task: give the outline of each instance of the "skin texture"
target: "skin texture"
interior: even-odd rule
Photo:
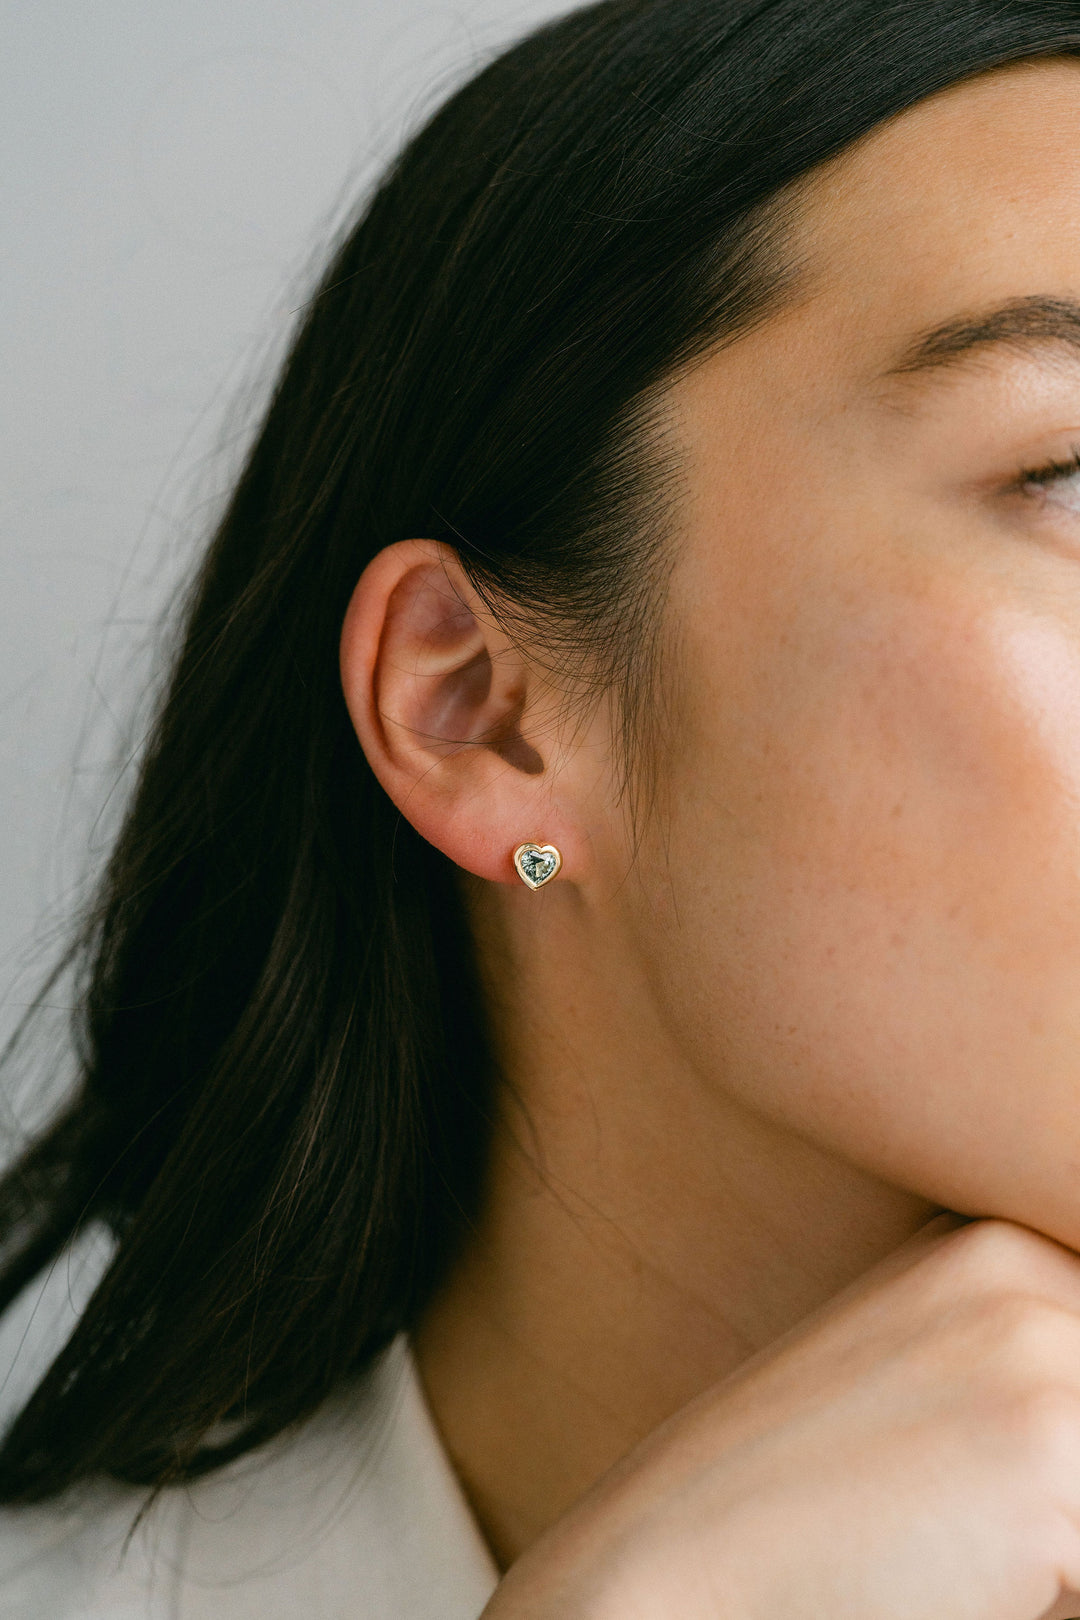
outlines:
[[[684,489],[666,617],[668,715],[656,813],[635,833],[617,789],[606,704],[576,720],[542,674],[542,651],[512,645],[476,600],[449,550],[416,540],[384,551],[358,585],[342,637],[342,679],[359,738],[383,784],[422,833],[462,866],[506,1078],[481,1224],[415,1338],[420,1367],[438,1425],[498,1560],[507,1566],[633,1445],[884,1259],[942,1209],[1003,1218],[1080,1250],[1080,474],[1033,486],[1024,475],[1080,447],[1080,350],[1059,339],[988,345],[935,369],[893,374],[921,333],[1017,299],[1080,297],[1080,63],[1063,60],[1008,68],[946,91],[890,122],[811,179],[792,244],[805,272],[786,309],[671,384],[668,412]],[[558,845],[565,864],[551,887],[532,895],[514,877],[509,854],[524,838]],[[522,770],[523,747],[544,765]]]

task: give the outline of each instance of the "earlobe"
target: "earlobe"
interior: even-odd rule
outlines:
[[[548,861],[530,869],[541,881],[532,883],[516,858],[523,836],[538,831],[567,845],[562,812],[550,799],[553,773],[528,728],[536,722],[530,667],[478,597],[452,548],[435,541],[402,541],[380,552],[363,574],[351,599],[342,630],[340,656],[343,691],[361,746],[385,790],[422,835],[467,870],[490,880],[538,888],[555,876]],[[544,751],[555,746],[545,735]]]

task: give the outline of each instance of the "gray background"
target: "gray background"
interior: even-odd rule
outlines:
[[[475,65],[532,24],[569,7],[546,0],[325,0],[106,0],[1,0],[0,119],[3,135],[0,175],[0,615],[0,1039],[8,1035],[62,936],[65,919],[116,824],[115,760],[154,678],[153,624],[202,543],[333,224],[419,118]]]

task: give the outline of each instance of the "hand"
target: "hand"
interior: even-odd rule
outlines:
[[[941,1216],[834,1300],[655,1431],[526,1552],[505,1576],[481,1620],[1040,1620],[1080,1616],[1080,1256],[1047,1238],[1010,1222]]]

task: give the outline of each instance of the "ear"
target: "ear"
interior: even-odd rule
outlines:
[[[429,540],[409,540],[386,547],[365,569],[350,600],[341,636],[340,665],[346,703],[361,745],[383,788],[419,833],[465,870],[492,881],[519,884],[511,855],[521,842],[553,843],[564,857],[559,882],[581,875],[585,843],[559,759],[551,692],[495,622],[471,585],[453,548]]]

